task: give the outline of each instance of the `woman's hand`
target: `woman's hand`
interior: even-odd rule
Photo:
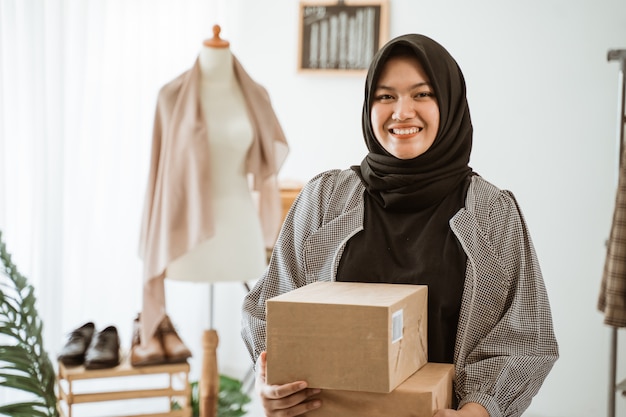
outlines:
[[[255,384],[256,390],[260,397],[267,417],[288,417],[301,415],[309,411],[320,407],[322,402],[318,399],[309,400],[311,397],[319,393],[321,390],[307,388],[307,383],[303,381],[298,381],[282,385],[268,385],[266,382],[266,352],[262,352],[259,357],[258,361],[258,371]]]
[[[433,417],[489,417],[489,414],[485,408],[481,405],[477,403],[466,403],[460,410],[444,409],[437,411]]]

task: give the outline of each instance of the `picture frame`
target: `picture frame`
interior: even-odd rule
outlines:
[[[373,56],[388,39],[389,16],[388,11],[388,0],[347,0],[339,1],[317,0],[301,0],[299,8],[299,27],[297,69],[299,73],[307,74],[360,75],[365,74]]]

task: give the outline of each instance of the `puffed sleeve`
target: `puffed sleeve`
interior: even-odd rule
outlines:
[[[466,216],[466,227],[473,230],[472,238],[464,240],[469,259],[465,290],[469,296],[464,296],[456,350],[456,389],[460,407],[469,402],[479,402],[487,409],[491,417],[518,417],[527,409],[533,397],[538,391],[558,357],[558,345],[554,334],[550,306],[542,274],[529,232],[521,211],[512,193],[502,190],[484,209]]]
[[[278,295],[298,288],[307,284],[304,250],[305,243],[309,237],[322,226],[328,202],[333,191],[337,171],[333,170],[317,175],[306,184],[295,200],[284,221],[267,268],[264,273],[244,299],[242,314],[242,337],[254,362],[266,347],[266,320],[265,301]]]

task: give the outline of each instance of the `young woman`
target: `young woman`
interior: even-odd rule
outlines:
[[[321,173],[307,183],[288,214],[266,271],[244,301],[242,334],[257,368],[257,388],[267,416],[297,416],[323,405],[315,396],[320,390],[307,388],[305,380],[273,387],[265,383],[265,300],[315,281],[361,281],[428,285],[428,361],[455,363],[455,410],[439,410],[435,417],[514,417],[522,415],[559,356],[553,330],[550,308],[540,268],[522,213],[512,194],[489,183],[469,167],[473,131],[466,96],[465,80],[456,62],[442,46],[428,37],[411,33],[391,40],[375,55],[366,78],[362,123],[364,137],[369,152],[358,167]]]

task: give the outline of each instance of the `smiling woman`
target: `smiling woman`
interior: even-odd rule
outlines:
[[[408,51],[390,58],[382,71],[375,90],[371,110],[372,128],[379,142],[388,153],[400,159],[412,159],[426,152],[433,143],[439,128],[439,110],[436,98],[429,80],[422,66],[416,58]]]
[[[365,82],[365,97],[362,108],[362,130],[368,150],[360,165],[321,172],[306,184],[285,220],[266,271],[244,300],[242,334],[257,369],[257,391],[267,416],[302,415],[314,409],[337,406],[337,400],[324,395],[323,385],[314,385],[314,375],[292,374],[288,380],[270,381],[266,376],[271,347],[267,339],[270,318],[267,301],[283,294],[323,281],[428,285],[427,318],[427,362],[454,364],[454,394],[451,408],[434,410],[434,417],[522,416],[559,356],[544,279],[521,210],[511,192],[494,186],[469,167],[473,133],[463,74],[455,60],[441,44],[422,34],[408,34],[396,37],[383,46],[372,59]],[[316,357],[320,367],[337,359],[331,349]],[[414,409],[391,410],[389,406],[382,411],[411,415]]]

